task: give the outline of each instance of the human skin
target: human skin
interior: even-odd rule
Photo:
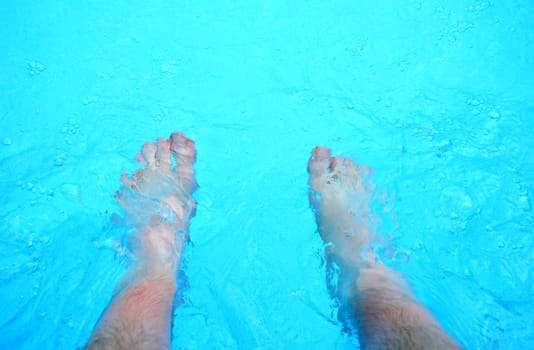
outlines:
[[[115,196],[132,223],[132,231],[127,240],[134,258],[125,275],[117,285],[110,302],[97,323],[84,349],[171,349],[171,320],[177,286],[176,277],[182,253],[189,235],[189,220],[194,214],[196,203],[191,196],[197,187],[193,167],[196,157],[194,142],[180,133],[172,133],[169,139],[159,138],[156,143],[147,142],[135,158],[145,165],[130,176],[122,175],[123,185]],[[340,268],[339,295],[350,307],[359,328],[359,341],[362,349],[460,349],[459,344],[447,334],[431,314],[416,298],[402,275],[386,266],[371,248],[377,237],[370,222],[370,195],[373,189],[367,179],[370,169],[355,164],[349,159],[331,156],[331,151],[323,147],[316,147],[308,164],[311,206],[315,214],[319,233],[328,247],[327,253]]]
[[[128,244],[133,256],[133,260],[126,273],[115,289],[112,299],[100,318],[84,349],[171,349],[171,320],[174,301],[177,288],[176,277],[183,249],[188,238],[189,221],[194,212],[196,204],[191,195],[197,187],[194,177],[193,165],[196,155],[194,142],[180,133],[172,133],[169,139],[159,138],[156,143],[146,142],[135,159],[146,166],[134,172],[131,177],[123,175],[121,180],[124,184],[116,194],[117,201],[122,206],[132,223],[133,232],[128,236]]]
[[[325,244],[328,257],[338,265],[339,269],[338,297],[349,306],[357,325],[361,349],[461,349],[460,345],[448,334],[429,311],[420,303],[411,290],[409,285],[400,273],[389,268],[372,249],[373,243],[379,243],[371,217],[371,198],[373,186],[368,179],[370,175],[370,169],[341,156],[333,157],[330,149],[323,147],[315,147],[308,163],[310,193],[309,198],[311,206],[315,214],[318,230]]]

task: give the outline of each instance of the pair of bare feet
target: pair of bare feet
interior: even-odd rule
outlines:
[[[196,156],[195,143],[180,133],[173,133],[169,139],[158,138],[156,143],[146,142],[135,159],[145,165],[130,176],[122,175],[123,185],[117,193],[117,200],[132,221],[133,229],[128,242],[135,259],[115,290],[113,298],[98,322],[86,346],[87,349],[170,349],[170,327],[174,296],[177,288],[175,278],[185,244],[188,238],[189,220],[194,214],[196,204],[192,196],[197,187],[193,166]],[[350,306],[358,326],[361,347],[365,349],[397,348],[402,349],[450,349],[459,348],[458,344],[443,330],[432,316],[415,298],[400,274],[386,267],[370,247],[375,237],[369,222],[372,187],[367,178],[369,171],[367,167],[354,164],[350,159],[331,156],[331,150],[316,146],[308,164],[311,207],[315,214],[319,232],[327,248],[327,254],[333,258],[340,268],[339,296]]]

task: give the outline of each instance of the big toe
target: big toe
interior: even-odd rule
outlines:
[[[176,132],[171,134],[170,139],[170,149],[175,157],[176,165],[177,167],[184,166],[191,166],[195,162],[196,156],[196,152],[195,145],[194,141],[188,138],[181,132]]]
[[[312,151],[311,157],[308,163],[308,171],[312,177],[319,177],[328,172],[330,165],[331,150],[325,147],[321,146],[316,146]]]
[[[194,141],[188,138],[182,132],[176,132],[170,135],[170,149],[175,160],[176,164],[174,171],[188,192],[192,192],[199,187],[194,178],[194,173],[193,164],[196,159],[196,150]]]

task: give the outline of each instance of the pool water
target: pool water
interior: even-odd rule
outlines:
[[[358,341],[345,332],[336,317],[336,304],[326,292],[322,247],[307,200],[306,163],[313,145],[322,144],[372,167],[379,192],[388,194],[377,205],[384,223],[382,227],[405,259],[391,263],[407,275],[421,301],[435,314],[446,329],[468,349],[526,349],[534,347],[533,193],[534,175],[534,30],[534,3],[526,0],[490,1],[280,1],[276,0],[218,1],[5,1],[0,2],[0,277],[0,349],[74,349],[83,346],[127,264],[117,249],[123,231],[109,222],[113,214],[120,211],[113,198],[121,173],[135,170],[134,156],[142,143],[181,129],[197,143],[198,210],[191,227],[192,244],[185,249],[182,305],[174,311],[174,349],[358,349]]]

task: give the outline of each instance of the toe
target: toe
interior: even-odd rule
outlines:
[[[361,177],[362,173],[362,167],[355,164],[353,160],[348,158],[344,158],[342,161],[343,175],[353,178],[357,178]]]
[[[194,141],[188,138],[181,132],[176,132],[170,135],[170,149],[174,156],[176,161],[177,167],[184,166],[192,166],[196,158],[196,152],[195,145]]]
[[[127,174],[123,173],[120,179],[122,183],[128,187],[133,190],[136,190],[137,188],[135,182],[130,179]]]
[[[193,164],[196,159],[196,150],[194,141],[188,138],[182,132],[177,132],[170,135],[170,149],[175,160],[176,164],[174,171],[187,191],[191,193],[197,189],[198,185],[194,177],[194,173]]]
[[[159,166],[163,168],[169,169],[171,164],[170,144],[172,144],[169,142],[171,141],[161,137],[157,139],[157,150],[155,156],[156,162],[156,166]]]
[[[150,166],[154,166],[156,162],[156,155],[157,147],[154,143],[150,142],[146,142],[135,158],[135,160],[139,162]]]
[[[337,155],[339,156],[332,157],[330,160],[329,165],[331,172],[339,173],[343,173],[345,169],[345,161],[346,159],[341,156]]]
[[[119,190],[115,193],[115,198],[117,202],[122,208],[128,212],[130,208],[129,202],[131,204],[133,200],[132,195],[133,197],[131,190],[126,187],[122,186],[121,186]]]
[[[317,146],[312,151],[312,155],[308,163],[308,171],[312,177],[318,177],[326,173],[329,167],[330,162],[331,150],[325,147]]]

